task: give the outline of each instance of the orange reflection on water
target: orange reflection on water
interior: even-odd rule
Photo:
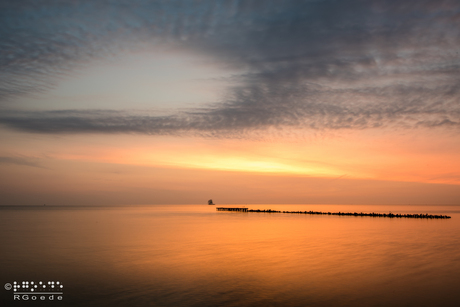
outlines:
[[[33,270],[36,275],[47,275],[65,282],[70,292],[78,290],[75,300],[79,298],[101,303],[101,293],[108,293],[112,303],[129,302],[136,304],[187,305],[251,305],[284,304],[300,306],[307,301],[313,305],[324,306],[333,304],[367,306],[379,302],[384,305],[431,304],[456,302],[460,266],[458,262],[459,224],[451,222],[460,217],[454,213],[452,220],[428,220],[257,213],[216,212],[214,206],[167,206],[103,208],[32,208],[16,211],[1,211],[1,240],[10,247],[1,258],[8,266],[4,277],[21,278]],[[363,206],[253,205],[249,208],[284,210],[300,210],[385,212],[391,207]],[[404,210],[408,213],[435,210],[453,210],[449,207],[402,207],[392,206],[391,211]]]

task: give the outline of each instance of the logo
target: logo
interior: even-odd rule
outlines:
[[[62,282],[58,281],[49,281],[45,282],[41,281],[36,282],[34,281],[23,281],[19,282],[15,281],[12,283],[6,283],[3,287],[7,290],[13,290],[13,300],[17,301],[38,300],[44,301],[47,300],[51,301],[56,300],[60,301],[63,300],[63,290],[64,286]]]

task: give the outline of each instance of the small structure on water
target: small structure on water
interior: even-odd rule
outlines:
[[[209,199],[208,201],[208,205],[215,205],[212,200],[213,199]]]

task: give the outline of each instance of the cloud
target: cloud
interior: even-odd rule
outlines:
[[[0,15],[0,102],[3,107],[0,123],[11,128],[40,133],[133,133],[166,134],[194,133],[203,134],[236,134],[258,129],[292,127],[315,129],[362,129],[384,127],[443,127],[458,128],[460,121],[460,98],[458,86],[460,79],[460,4],[456,1],[327,1],[162,1],[148,2],[140,1],[13,1],[3,3]],[[244,68],[247,73],[236,77],[240,81],[238,86],[229,87],[225,96],[214,104],[193,110],[179,110],[172,116],[146,116],[139,112],[117,112],[109,110],[53,110],[36,112],[22,111],[6,103],[10,97],[50,89],[55,79],[90,60],[102,58],[131,49],[150,48],[157,45],[166,45],[203,54],[226,65]]]
[[[14,156],[16,157],[6,156],[0,156],[0,164],[13,164],[17,165],[34,167],[43,168],[40,163],[37,162],[37,159],[24,157]]]
[[[294,87],[272,86],[268,87],[254,86],[232,90],[232,97],[228,97],[225,103],[199,109],[185,110],[169,116],[157,116],[145,115],[140,112],[134,112],[107,110],[71,110],[26,112],[22,111],[3,112],[0,116],[0,123],[11,128],[29,132],[54,134],[67,133],[133,133],[159,135],[180,135],[187,134],[215,136],[228,136],[247,133],[254,130],[290,127],[320,130],[329,129],[362,129],[388,127],[413,128],[422,126],[431,128],[440,127],[459,129],[460,125],[460,111],[455,99],[450,101],[449,96],[456,96],[456,90],[450,89],[450,93],[438,98],[422,88],[394,87],[360,90],[332,90],[316,86]],[[365,101],[370,96],[381,100],[370,103],[343,104],[342,101]],[[395,96],[399,98],[392,101],[386,101]],[[399,99],[406,99],[404,104],[399,103]]]

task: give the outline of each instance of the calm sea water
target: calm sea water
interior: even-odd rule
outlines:
[[[154,205],[118,207],[0,207],[0,259],[1,305],[20,306],[56,305],[63,306],[332,306],[460,306],[460,206],[361,206],[339,205],[249,205],[251,209],[302,210],[360,212],[448,214],[453,218],[449,220],[436,220],[256,213],[216,212],[215,206],[199,205]],[[13,289],[7,290],[2,286],[15,281],[60,281],[63,287],[63,301],[23,301],[13,300]]]

